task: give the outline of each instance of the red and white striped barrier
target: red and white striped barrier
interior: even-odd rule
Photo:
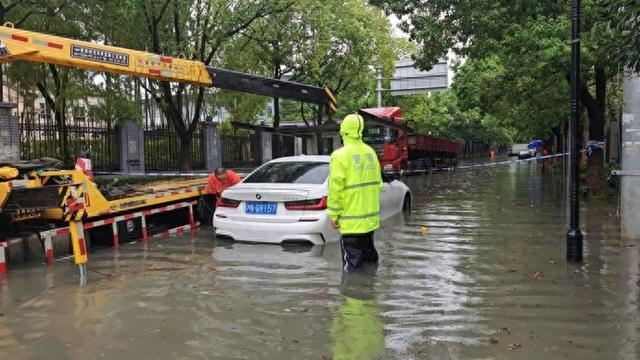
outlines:
[[[174,235],[182,234],[187,231],[196,229],[200,224],[199,222],[195,222],[192,226],[191,224],[177,227],[151,236],[150,238],[154,239],[157,238],[163,238],[168,237]]]
[[[146,217],[152,215],[188,207],[189,211],[189,225],[181,226],[150,237],[153,238],[163,237],[175,234],[180,234],[186,231],[198,227],[199,223],[195,221],[193,208],[197,203],[194,201],[190,202],[184,202],[146,210],[118,216],[111,218],[88,222],[83,224],[83,230],[86,230],[101,226],[112,225],[113,247],[119,247],[119,238],[117,224],[122,221],[130,220],[136,218],[141,218],[141,222],[142,240],[148,240],[149,238],[146,222]],[[69,234],[69,227],[64,227],[40,232],[40,236],[44,239],[44,245],[48,265],[55,261],[54,255],[52,238],[55,236],[63,236]]]
[[[8,246],[8,242],[0,242],[0,276],[4,276],[7,272],[6,255],[6,249]]]
[[[54,256],[52,239],[51,237],[48,237],[44,238],[44,245],[47,262],[47,264],[51,264],[55,261]]]
[[[23,241],[20,237],[15,239],[11,239],[0,242],[0,277],[5,275],[8,271],[6,251],[10,244],[19,243]]]

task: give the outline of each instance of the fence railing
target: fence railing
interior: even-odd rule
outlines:
[[[260,144],[258,136],[255,132],[247,131],[235,131],[231,129],[229,130],[221,130],[220,134],[220,138],[222,150],[222,165],[225,167],[239,169],[249,169],[260,165]]]
[[[150,171],[175,171],[180,169],[180,152],[181,144],[177,134],[172,124],[153,124],[145,126],[144,133],[145,168]],[[190,146],[188,150],[190,166],[191,170],[203,170],[205,167],[203,152],[203,140],[201,126],[198,126],[193,135]]]
[[[80,150],[85,147],[89,149],[94,169],[107,171],[119,169],[119,133],[116,127],[110,121],[106,121],[87,116],[68,116],[63,123],[55,119],[52,115],[41,112],[24,111],[18,114],[18,121],[20,130],[21,150],[21,158],[26,160],[44,157],[52,157],[62,160],[68,168],[73,166],[76,156]]]

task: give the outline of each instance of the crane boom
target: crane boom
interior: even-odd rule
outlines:
[[[330,112],[335,112],[337,104],[335,97],[329,89],[227,70],[210,67],[199,61],[155,54],[147,52],[77,40],[19,29],[6,25],[0,27],[0,62],[9,62],[22,60],[46,63],[97,71],[149,78],[162,81],[186,83],[195,85],[228,89],[261,95],[277,97],[322,105]]]

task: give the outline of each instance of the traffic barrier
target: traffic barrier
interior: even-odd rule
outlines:
[[[560,153],[558,154],[548,155],[537,158],[534,157],[525,159],[515,159],[503,161],[492,162],[488,162],[477,164],[466,165],[454,167],[450,167],[437,169],[421,170],[404,170],[389,172],[385,171],[385,174],[405,176],[403,175],[413,175],[432,172],[437,171],[446,171],[463,170],[479,168],[484,168],[496,166],[501,165],[521,163],[525,163],[539,160],[552,158],[565,156],[570,153]]]
[[[119,238],[117,224],[122,221],[125,221],[137,218],[141,218],[141,224],[142,240],[148,240],[149,238],[146,221],[147,216],[158,214],[184,208],[188,208],[189,214],[189,225],[183,226],[163,232],[162,234],[169,232],[174,235],[178,229],[182,229],[176,233],[181,233],[186,230],[193,229],[199,226],[199,222],[195,221],[193,208],[198,202],[193,201],[174,204],[146,210],[95,221],[82,224],[82,231],[102,226],[111,225],[112,229],[112,239],[114,247],[119,247]],[[70,227],[63,227],[40,232],[41,239],[44,239],[44,246],[47,260],[47,264],[52,264],[55,260],[52,238],[55,236],[62,236],[70,234]],[[83,232],[78,231],[83,245],[85,244]],[[80,243],[77,251],[81,252]],[[85,257],[86,255],[86,244],[85,246]],[[158,237],[155,234],[152,238]]]
[[[44,238],[44,246],[47,262],[47,264],[51,264],[55,261],[54,256],[52,237],[46,237],[48,238]]]
[[[4,276],[7,272],[7,265],[6,248],[8,247],[8,243],[6,242],[0,242],[0,276]]]
[[[154,235],[149,238],[160,238],[169,237],[169,236],[181,234],[187,231],[196,229],[200,224],[199,222],[195,222],[192,226],[191,224],[177,227]]]
[[[121,172],[93,172],[94,175],[102,175],[125,176],[142,176],[165,177],[208,177],[211,173],[159,173],[153,172],[145,173],[135,172],[131,173]]]

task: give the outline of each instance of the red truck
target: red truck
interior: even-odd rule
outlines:
[[[383,171],[390,172],[404,170],[427,170],[434,167],[448,167],[457,165],[457,160],[461,150],[461,144],[451,140],[437,138],[429,135],[415,134],[403,118],[400,107],[383,107],[381,108],[369,108],[360,110],[359,113],[364,117],[366,124],[364,135],[364,141],[375,149]]]

